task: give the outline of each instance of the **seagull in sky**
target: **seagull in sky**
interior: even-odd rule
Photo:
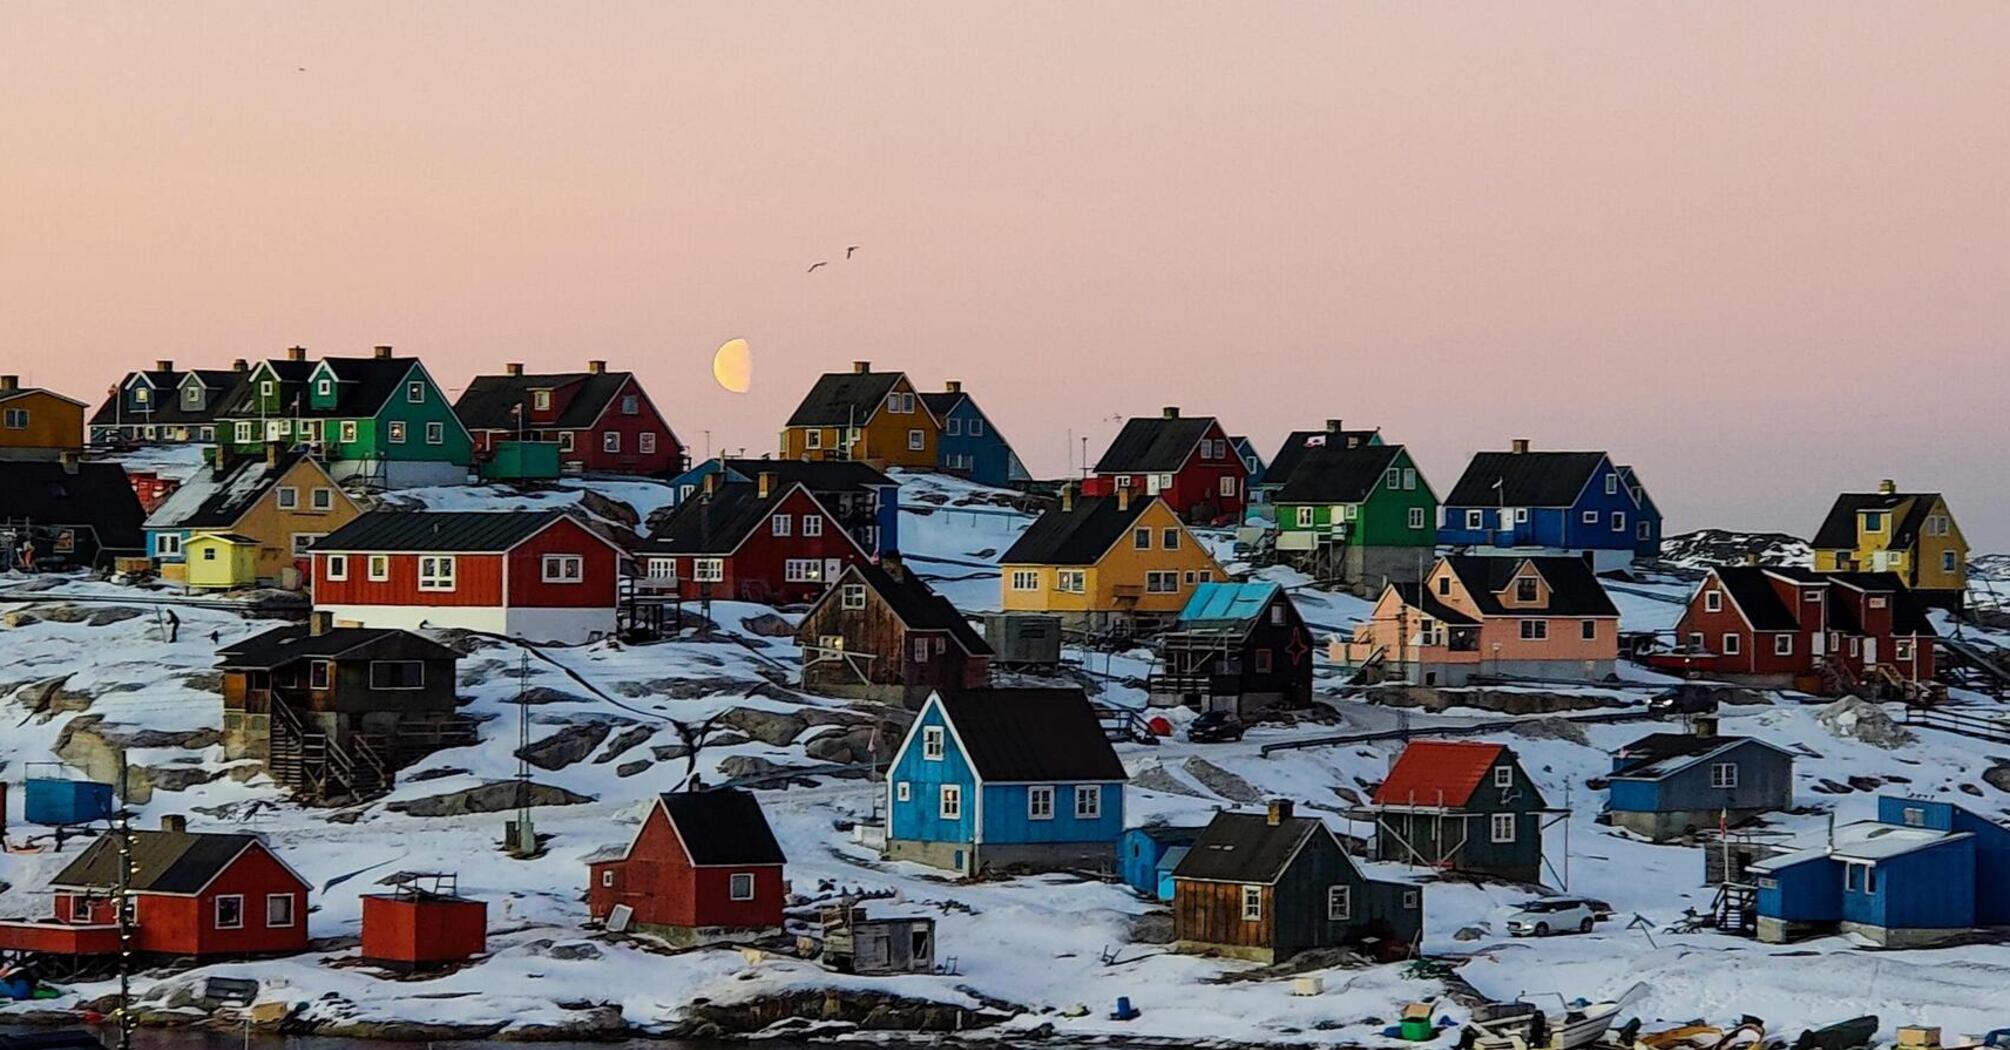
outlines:
[[[813,273],[818,269],[827,265],[828,265],[827,261],[818,261],[810,266],[806,272],[807,273]]]
[[[851,245],[846,248],[845,258],[849,259],[852,255],[860,246],[857,245]]]

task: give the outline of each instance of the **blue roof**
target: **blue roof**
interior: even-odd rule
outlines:
[[[1199,584],[1178,618],[1183,622],[1244,621],[1258,617],[1281,587],[1275,582],[1262,581],[1258,582],[1211,582]]]

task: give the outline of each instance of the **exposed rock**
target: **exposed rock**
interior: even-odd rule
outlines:
[[[1182,763],[1182,770],[1214,794],[1233,802],[1246,804],[1264,801],[1264,795],[1242,778],[1197,756],[1191,756]]]
[[[183,791],[190,787],[212,782],[225,776],[226,771],[221,769],[208,769],[198,766],[132,766],[128,774],[129,782],[133,779],[144,779],[154,791]]]
[[[1834,736],[1851,739],[1889,750],[1911,743],[1914,738],[1910,731],[1894,722],[1880,706],[1855,697],[1846,697],[1821,709],[1817,714],[1817,721]]]
[[[782,746],[792,742],[805,731],[808,725],[807,719],[796,715],[764,711],[751,708],[740,707],[730,709],[720,715],[719,722],[745,733],[752,738],[773,746]]]
[[[1588,745],[1589,741],[1583,727],[1567,719],[1555,717],[1544,717],[1515,725],[1511,732],[1524,738],[1544,740],[1564,740],[1580,745]]]
[[[616,776],[623,778],[634,776],[650,768],[655,764],[651,761],[645,759],[622,763],[615,768]]]
[[[1383,685],[1364,691],[1361,698],[1383,706],[1414,708],[1437,712],[1457,707],[1484,710],[1513,715],[1548,714],[1570,711],[1625,707],[1627,702],[1616,697],[1517,689],[1511,690],[1479,687],[1467,688],[1446,688],[1406,685]]]
[[[633,530],[641,524],[641,517],[630,504],[610,498],[590,489],[582,489],[580,493],[579,505],[590,514]]]
[[[557,1023],[523,1022],[511,1025],[494,1034],[493,1038],[500,1042],[569,1042],[616,1039],[630,1034],[619,1004],[598,1004],[572,1013]]]
[[[71,692],[65,688],[71,676],[67,674],[30,684],[21,688],[15,699],[32,713],[41,715],[44,721],[56,713],[88,710],[92,702],[91,698],[84,694]]]
[[[987,1027],[1007,1019],[1008,1013],[990,1009],[975,1010],[951,1004],[900,997],[881,992],[848,989],[808,990],[726,1002],[695,1000],[686,1007],[683,1020],[669,1035],[690,1038],[707,1029],[722,1034],[759,1032],[787,1019],[851,1022],[866,1030],[953,1033]]]
[[[604,723],[595,722],[567,726],[552,734],[517,750],[516,756],[541,769],[556,770],[569,766],[585,758],[609,736],[612,727]]]
[[[436,767],[416,771],[409,773],[400,773],[399,778],[407,782],[421,782],[453,776],[467,774],[470,770],[460,767]]]
[[[1977,786],[1971,783],[1964,782],[1958,786],[1963,792],[1973,796],[1980,797],[1984,796],[1984,792]]]
[[[386,805],[388,810],[422,817],[459,816],[475,813],[501,812],[517,808],[519,804],[519,784],[514,781],[498,781],[451,793],[419,799],[394,801]],[[528,802],[532,807],[581,804],[593,801],[591,797],[575,793],[560,787],[532,782],[528,787]]]
[[[222,673],[215,671],[188,672],[181,676],[181,682],[185,687],[196,691],[220,694],[222,689]]]
[[[1456,930],[1453,936],[1455,941],[1464,942],[1471,942],[1483,939],[1488,935],[1486,930],[1477,926],[1466,926]]]
[[[654,727],[639,725],[630,727],[615,735],[602,752],[593,759],[596,764],[607,764],[649,739],[655,732]]]
[[[558,689],[544,686],[534,686],[522,691],[521,702],[531,705],[566,704],[583,704],[591,702],[588,697]]]
[[[197,766],[128,766],[125,753],[130,749],[165,748],[203,749],[220,741],[220,731],[209,729],[174,732],[150,730],[135,730],[105,724],[101,715],[85,714],[69,720],[58,734],[55,749],[56,757],[101,783],[117,783],[124,766],[129,800],[136,804],[146,804],[156,789],[179,790],[223,776],[221,769],[210,773]]]
[[[1129,784],[1131,788],[1192,797],[1206,797],[1200,792],[1179,779],[1161,766],[1155,764],[1142,770],[1130,779]]]
[[[1364,804],[1364,798],[1360,792],[1352,788],[1342,785],[1335,785],[1332,790],[1338,796],[1351,805],[1358,806]]]
[[[721,777],[730,780],[771,776],[799,771],[808,772],[806,767],[782,764],[754,756],[730,756],[719,763],[718,772]],[[813,786],[814,782],[809,776],[784,777],[773,782],[770,786],[778,787],[791,786]],[[865,776],[862,771],[856,776]]]
[[[750,742],[751,738],[739,733],[729,732],[715,732],[704,744],[705,749],[722,749],[743,745]],[[651,746],[650,751],[659,760],[668,761],[686,758],[689,752],[687,747],[681,743]]]
[[[675,700],[698,699],[724,694],[769,699],[787,702],[801,702],[801,697],[792,691],[766,681],[724,676],[694,678],[665,678],[642,682],[623,682],[614,687],[614,691],[624,697],[636,699],[668,699]],[[711,665],[718,666],[718,661],[710,660]],[[705,660],[690,660],[699,663],[709,662]]]
[[[846,726],[869,725],[874,721],[873,716],[852,711],[826,708],[806,707],[798,713],[812,727],[835,725]],[[907,724],[912,721],[912,714],[904,711],[898,712],[887,710],[885,720],[891,720],[897,723],[903,733]]]
[[[1981,778],[1991,786],[2001,791],[2010,792],[2010,764],[1999,763],[1984,771]]]
[[[41,617],[26,609],[12,611],[0,616],[0,625],[9,628],[19,628],[41,622]]]
[[[144,615],[144,610],[134,607],[113,605],[115,606],[102,606],[91,611],[82,621],[87,625],[93,627],[100,627],[137,618]]]
[[[752,617],[742,618],[741,627],[751,633],[765,637],[778,638],[793,638],[796,629],[784,618],[773,613],[763,613]]]
[[[877,729],[870,724],[841,729],[828,730],[810,739],[804,746],[805,754],[811,758],[836,764],[866,764],[878,759],[890,759],[893,749],[897,747],[903,731],[897,726],[884,726]],[[873,751],[876,736],[880,753],[876,756]]]
[[[1811,786],[1811,790],[1822,794],[1839,795],[1851,794],[1854,789],[1845,784],[1839,783],[1831,779],[1823,778]]]

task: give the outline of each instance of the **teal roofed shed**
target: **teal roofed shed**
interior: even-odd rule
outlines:
[[[1199,584],[1178,617],[1182,628],[1213,622],[1242,623],[1253,619],[1261,614],[1274,595],[1282,590],[1276,582],[1262,581],[1258,582],[1213,582]]]

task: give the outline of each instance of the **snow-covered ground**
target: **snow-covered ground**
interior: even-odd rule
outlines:
[[[811,988],[865,988],[961,1005],[997,1000],[1024,1008],[1007,1029],[1050,1024],[1063,1036],[1129,1035],[1174,1039],[1375,1045],[1403,1002],[1439,995],[1437,982],[1405,979],[1400,965],[1326,971],[1323,994],[1294,997],[1289,980],[1219,983],[1246,965],[1174,954],[1136,937],[1136,922],[1164,909],[1118,885],[1054,876],[958,886],[931,869],[882,862],[837,826],[872,813],[875,793],[865,780],[815,777],[814,786],[760,789],[797,892],[815,897],[823,886],[891,893],[874,911],[935,916],[942,958],[955,958],[957,973],[872,979],[835,976],[806,960],[725,950],[656,955],[584,930],[585,856],[628,839],[654,793],[675,788],[689,773],[674,726],[718,716],[755,731],[743,742],[703,751],[695,770],[712,782],[770,764],[807,766],[816,737],[850,731],[865,709],[789,688],[799,655],[790,640],[766,634],[772,609],[715,602],[719,634],[631,647],[608,643],[530,653],[499,643],[462,660],[462,692],[484,729],[478,745],[438,753],[402,774],[395,790],[343,823],[291,804],[262,774],[226,769],[217,745],[134,748],[134,763],[225,773],[178,791],[158,790],[140,809],[143,823],[184,812],[195,828],[262,832],[315,886],[312,935],[332,939],[357,933],[361,894],[393,871],[457,871],[462,891],[490,902],[491,956],[480,964],[434,980],[388,981],[365,969],[330,966],[353,948],[201,971],[260,978],[266,999],[307,1003],[308,1016],[474,1025],[558,1023],[579,1000],[618,1004],[631,1025],[666,1028],[698,997],[721,1003]],[[1960,1032],[1999,1028],[2010,993],[2010,948],[1992,945],[1933,951],[1872,951],[1839,937],[1776,948],[1722,936],[1662,932],[1687,909],[1708,909],[1699,849],[1633,842],[1594,822],[1601,799],[1584,785],[1606,769],[1611,748],[1658,727],[1645,723],[1567,727],[1539,726],[1507,737],[1552,806],[1570,810],[1547,834],[1552,885],[1611,901],[1620,916],[1591,935],[1513,942],[1498,919],[1527,889],[1439,882],[1426,887],[1425,951],[1462,962],[1461,975],[1490,996],[1613,996],[1644,979],[1652,990],[1633,1009],[1651,1023],[1761,1015],[1778,1033],[1875,1012],[1886,1030],[1917,1021]],[[207,673],[217,647],[273,626],[247,610],[182,606],[179,641],[168,644],[148,604],[160,594],[100,584],[66,584],[144,611],[97,626],[62,615],[0,628],[0,774],[17,783],[26,763],[50,760],[66,728],[93,714],[110,726],[186,734],[217,727],[219,703]],[[1340,726],[1260,727],[1236,745],[1121,745],[1125,766],[1157,789],[1129,791],[1126,820],[1200,824],[1216,809],[1269,796],[1288,797],[1357,837],[1372,830],[1344,818],[1348,800],[1382,778],[1399,745],[1387,742],[1260,753],[1262,744],[1394,725],[1389,709],[1336,700]],[[2001,817],[2010,797],[1981,778],[2004,749],[1930,733],[1890,751],[1829,734],[1810,705],[1783,702],[1727,710],[1723,731],[1759,735],[1797,751],[1797,797],[1805,812],[1772,820],[1761,833],[1786,838],[1873,813],[1869,779]],[[904,477],[902,532],[909,563],[968,612],[997,608],[997,557],[1031,521],[994,493],[948,479]],[[426,818],[395,811],[410,803],[513,776],[518,714],[527,709],[535,741],[607,727],[586,758],[533,777],[587,800],[536,811],[547,852],[533,860],[510,860],[497,848],[506,813]],[[576,501],[585,487],[649,513],[660,494],[646,483],[585,481],[530,497],[488,487],[399,494],[429,507],[533,507]],[[0,915],[45,915],[50,901],[39,889],[75,852],[0,854]],[[1679,613],[1682,582],[1647,580],[1613,593],[1627,630],[1665,630]],[[1367,615],[1368,601],[1313,590],[1288,570],[1270,569],[1324,636]],[[1139,705],[1148,652],[1095,656],[1086,667],[1111,701]],[[23,706],[24,687],[66,674],[68,701],[38,713]],[[1474,711],[1411,715],[1414,726],[1471,720]],[[1118,995],[1143,1011],[1133,1022],[1106,1019]],[[102,983],[68,989],[59,1006],[105,994]],[[0,613],[48,611],[50,603],[11,602]],[[519,708],[520,684],[536,702]]]

